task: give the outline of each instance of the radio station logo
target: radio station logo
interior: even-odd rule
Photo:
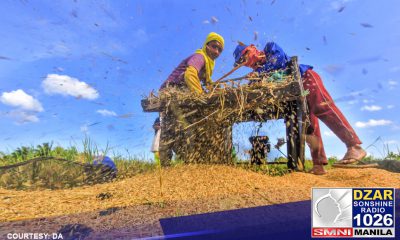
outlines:
[[[394,226],[395,213],[394,209],[395,205],[395,192],[394,188],[312,188],[312,237],[317,238],[335,237],[358,238],[390,237],[391,238],[395,237],[395,224]]]

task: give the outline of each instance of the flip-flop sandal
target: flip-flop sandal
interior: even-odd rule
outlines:
[[[359,160],[358,164],[338,164],[336,163],[332,165],[333,167],[338,168],[377,168],[380,166],[376,163],[367,163],[360,161]]]
[[[337,162],[333,164],[336,165],[345,165],[358,163],[358,162],[362,160],[352,159],[343,159]]]

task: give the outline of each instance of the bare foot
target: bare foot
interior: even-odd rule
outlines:
[[[337,164],[350,164],[355,163],[361,161],[366,155],[366,153],[359,144],[354,146],[350,147],[349,146],[346,153],[342,160],[338,161]]]
[[[327,174],[327,172],[324,168],[323,165],[314,165],[312,169],[308,172],[313,174],[316,175],[323,175]]]

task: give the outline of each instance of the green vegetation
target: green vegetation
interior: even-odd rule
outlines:
[[[292,171],[287,168],[286,162],[287,164],[287,159],[283,157],[278,157],[280,158],[274,159],[274,162],[279,162],[283,164],[269,164],[255,165],[251,165],[250,166],[249,161],[236,161],[235,164],[236,167],[240,167],[245,169],[264,174],[272,176],[282,176],[291,172]],[[328,158],[328,165],[324,168],[329,169],[330,169],[337,160],[336,156],[331,158]],[[306,171],[310,171],[313,166],[312,160],[308,159],[305,162],[305,169]]]
[[[149,156],[132,156],[127,149],[126,154],[122,155],[111,151],[108,143],[104,150],[100,150],[92,140],[87,137],[82,142],[83,149],[80,152],[77,147],[73,146],[66,148],[59,146],[54,146],[53,143],[44,143],[36,146],[25,146],[19,147],[10,153],[0,152],[0,187],[10,189],[26,190],[41,189],[57,189],[70,188],[87,184],[93,184],[93,182],[89,182],[87,172],[85,172],[85,166],[93,162],[94,158],[99,155],[106,155],[111,157],[114,161],[117,167],[118,171],[117,177],[114,181],[148,172],[152,172],[159,175],[160,179],[160,193],[162,196],[162,170],[160,165],[153,161],[149,161]],[[250,165],[248,161],[238,159],[237,155],[233,153],[234,163],[234,167],[242,168],[251,171],[272,176],[282,176],[290,172],[285,164],[272,164]],[[390,151],[386,144],[383,151],[386,157],[378,158],[369,156],[364,159],[364,162],[378,162],[381,167],[390,171],[398,171],[400,158],[400,149],[396,152]],[[328,159],[327,171],[338,160],[335,156]],[[305,171],[312,169],[312,160],[305,160]],[[172,163],[172,167],[183,165],[183,161],[179,159],[175,159]],[[276,162],[286,163],[288,159],[281,157],[274,160]],[[21,163],[26,163],[15,167],[5,169],[4,167]],[[37,161],[30,161],[31,159],[40,158],[48,158],[53,156],[53,159],[41,159]],[[383,160],[398,160],[396,161],[381,161]]]
[[[27,146],[20,147],[8,154],[0,151],[0,187],[11,189],[25,190],[42,189],[57,189],[70,188],[87,184],[89,179],[85,170],[85,165],[92,163],[95,156],[108,154],[109,149],[108,144],[104,150],[100,151],[96,144],[87,137],[83,142],[83,150],[81,153],[74,145],[68,148],[64,148],[60,146],[53,147],[53,143],[44,143],[35,147],[34,146],[26,147]],[[155,164],[143,158],[139,158],[135,156],[124,157],[114,153],[111,157],[117,166],[118,172],[116,180],[155,170],[156,168]],[[4,169],[4,166],[9,166],[19,163],[25,163],[19,166]],[[55,159],[42,159],[47,157],[52,157]],[[38,159],[38,161],[28,161],[32,159]]]

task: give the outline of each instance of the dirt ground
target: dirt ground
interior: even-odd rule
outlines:
[[[149,173],[140,175],[117,182],[64,190],[24,191],[15,191],[0,189],[0,239],[9,233],[34,232],[55,233],[68,224],[83,224],[92,230],[87,239],[108,239],[111,233],[114,239],[129,239],[140,237],[158,236],[163,234],[159,221],[162,218],[269,205],[307,200],[311,199],[311,187],[389,187],[400,188],[400,174],[380,169],[369,168],[365,169],[331,169],[327,175],[321,176],[297,172],[278,177],[273,177],[238,168],[218,165],[185,165],[162,170],[162,188],[160,188],[160,175],[156,173]]]

